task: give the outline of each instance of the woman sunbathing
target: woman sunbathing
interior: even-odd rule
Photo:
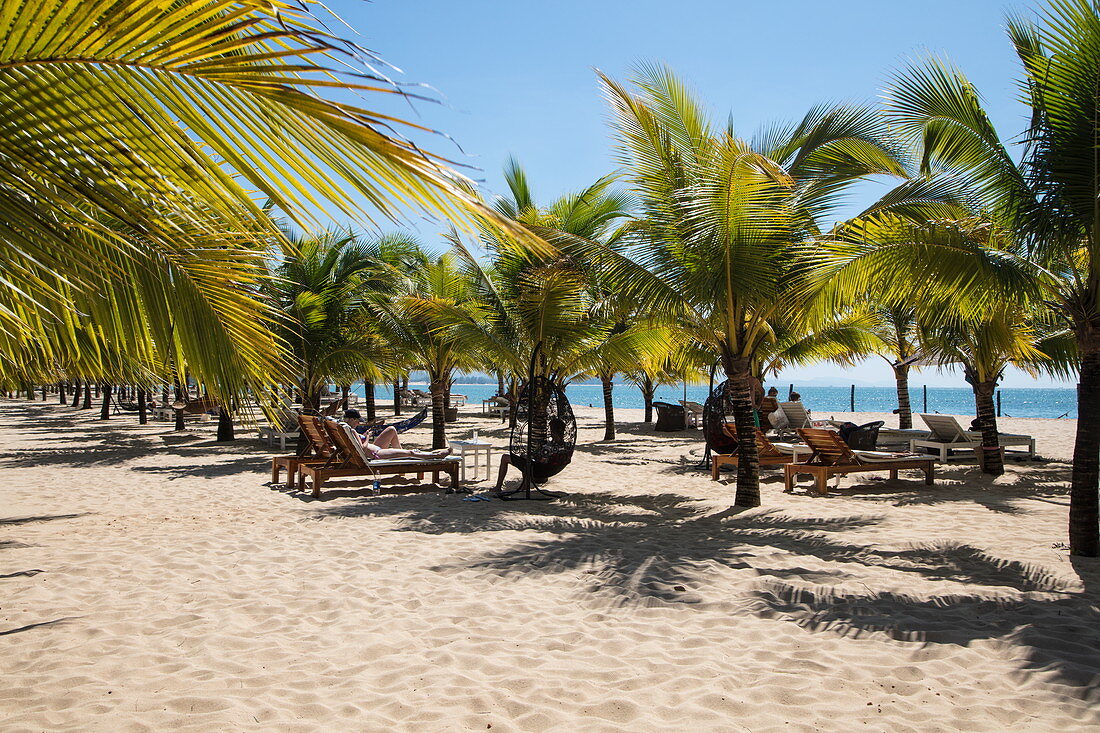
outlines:
[[[372,457],[377,459],[398,458],[408,458],[437,459],[445,457],[451,453],[451,449],[447,448],[431,451],[423,451],[412,449],[402,448],[398,432],[393,426],[388,426],[373,440],[377,442],[370,442],[369,432],[364,425],[360,430],[361,418],[360,413],[354,409],[345,410],[344,417],[345,422],[359,433],[365,448]]]

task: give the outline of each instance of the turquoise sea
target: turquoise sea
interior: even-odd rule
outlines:
[[[1002,415],[1011,417],[1076,418],[1076,394],[1073,388],[1006,388],[1001,391]],[[913,410],[965,415],[974,415],[974,398],[970,388],[928,387],[927,392],[927,405],[924,404],[924,391],[920,385],[913,385],[910,391]],[[797,384],[793,387],[801,394],[803,402],[815,413],[846,412],[850,410],[850,387],[810,386],[801,387]],[[893,387],[856,387],[855,411],[888,412],[896,408],[896,394]],[[567,394],[574,405],[602,406],[602,389],[600,385],[575,384],[567,386]],[[614,389],[614,406],[621,408],[644,408],[641,392],[632,384],[617,384]],[[496,385],[490,384],[455,385],[454,392],[466,395],[470,403],[477,404],[496,393]],[[658,388],[655,399],[675,404],[684,397],[683,386]],[[707,386],[687,386],[687,399],[703,403],[707,394]],[[379,401],[392,401],[392,386],[377,386],[376,397]],[[781,397],[786,397],[788,385],[777,385]],[[426,385],[412,383],[411,387],[427,390]],[[363,389],[360,383],[354,391],[362,395]]]

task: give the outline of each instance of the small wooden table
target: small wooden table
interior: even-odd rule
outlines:
[[[493,445],[485,441],[451,440],[450,445],[455,455],[461,458],[461,481],[466,482],[466,457],[468,453],[473,455],[474,478],[480,478],[478,463],[478,454],[483,451],[485,455],[486,477],[490,477],[491,469],[491,456]]]

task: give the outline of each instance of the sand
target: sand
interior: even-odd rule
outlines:
[[[1071,561],[1064,549],[1072,420],[1003,420],[1002,430],[1036,434],[1042,461],[1010,463],[1006,475],[992,482],[966,462],[944,468],[931,489],[911,474],[896,482],[851,475],[827,498],[782,493],[780,473],[765,473],[762,508],[731,510],[732,479],[715,482],[694,466],[702,447],[698,432],[654,435],[634,411],[620,411],[620,440],[602,444],[599,410],[581,409],[581,444],[573,464],[551,486],[570,495],[557,502],[471,502],[389,478],[383,495],[334,483],[321,500],[267,485],[270,449],[252,438],[216,445],[213,422],[177,435],[166,422],[140,427],[128,416],[100,423],[94,414],[53,404],[0,401],[0,731],[264,731],[461,730],[526,731],[1073,731],[1100,726],[1100,571],[1095,560]],[[471,427],[503,446],[503,429],[467,406],[451,435],[466,438]],[[413,444],[427,445],[426,426],[409,434]]]

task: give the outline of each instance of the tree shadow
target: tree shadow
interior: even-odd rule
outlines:
[[[63,617],[48,621],[29,624],[19,627],[6,630],[0,631],[0,636],[5,636],[28,631],[37,628],[65,623],[69,621],[74,620],[81,617]]]
[[[1021,673],[1050,673],[1086,701],[1100,701],[1100,609],[1098,605],[1096,560],[1091,560],[1087,572],[1077,568],[1084,590],[1069,593],[1042,569],[993,557],[962,544],[952,550],[942,549],[956,563],[970,566],[973,576],[962,581],[985,585],[1001,584],[1019,591],[1040,591],[1021,596],[1001,597],[972,593],[946,593],[923,597],[887,591],[847,592],[818,587],[807,588],[777,580],[764,582],[754,596],[763,616],[791,620],[809,631],[853,637],[879,633],[897,641],[967,646],[976,641],[998,639],[1024,650]],[[961,580],[949,575],[944,580]]]
[[[712,510],[707,502],[672,493],[636,496],[598,493],[571,495],[552,503],[491,501],[462,505],[442,497],[407,497],[328,506],[320,510],[322,517],[391,517],[399,531],[433,534],[520,531],[528,534],[504,550],[492,551],[432,568],[437,571],[478,569],[508,576],[580,573],[578,597],[615,606],[688,606],[795,621],[810,631],[854,636],[875,631],[898,641],[964,645],[980,639],[999,639],[1025,648],[1023,672],[1051,671],[1082,695],[1092,695],[1100,678],[1100,615],[1096,605],[1100,573],[1093,564],[1078,561],[1085,592],[1070,591],[1071,584],[1042,566],[1003,559],[966,543],[942,542],[892,549],[845,539],[844,532],[876,525],[882,518],[868,513],[829,518],[792,516],[779,510]],[[885,570],[951,588],[918,596],[886,591],[851,592],[826,587],[866,582],[867,570]],[[714,601],[698,590],[715,565],[759,575],[755,589],[743,596]]]
[[[171,466],[135,466],[130,469],[135,472],[161,475],[167,480],[195,477],[200,478],[215,478],[262,472],[270,468],[270,460],[259,456],[247,456],[230,460],[189,466],[185,465]]]
[[[31,523],[57,520],[74,518],[91,514],[88,512],[51,515],[44,515],[17,517],[0,518],[0,526],[22,525]]]

